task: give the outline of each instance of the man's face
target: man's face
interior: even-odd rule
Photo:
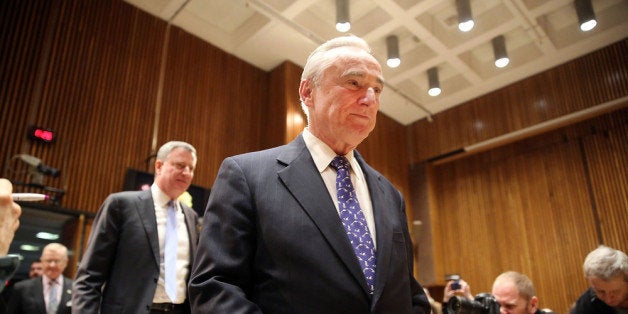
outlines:
[[[531,298],[529,301],[520,295],[517,288],[511,283],[502,282],[494,285],[492,293],[500,305],[500,314],[515,314],[534,313],[536,310],[538,301],[536,297]]]
[[[380,95],[383,88],[382,74],[380,65],[370,54],[356,48],[335,48],[328,52],[335,60],[332,65],[325,69],[317,84],[309,80],[301,83],[300,94],[309,111],[309,130],[326,143],[337,152],[341,150],[345,153],[357,146],[375,127]]]
[[[41,258],[42,263],[43,267],[43,273],[48,277],[52,279],[56,279],[62,274],[65,269],[67,265],[67,256],[61,253],[56,250],[52,250],[48,249],[43,251]]]
[[[41,276],[43,273],[43,266],[41,262],[33,262],[30,267],[29,272],[29,278],[33,278]]]
[[[618,275],[609,280],[605,281],[596,277],[589,277],[588,280],[591,287],[596,294],[598,298],[611,307],[624,306],[628,305],[628,282],[625,281],[623,275]]]
[[[190,187],[193,178],[196,161],[193,154],[187,150],[182,148],[175,148],[167,157],[165,161],[157,160],[155,163],[156,174],[155,181],[161,190],[165,193],[172,199],[176,199]]]

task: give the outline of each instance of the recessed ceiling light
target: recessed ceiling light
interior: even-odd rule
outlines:
[[[35,252],[40,250],[41,249],[37,246],[33,245],[24,244],[20,246],[20,250],[25,251],[33,251]]]
[[[59,239],[59,234],[57,234],[46,232],[38,232],[36,235],[37,238],[45,240],[55,240]]]

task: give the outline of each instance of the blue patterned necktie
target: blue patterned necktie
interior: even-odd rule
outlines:
[[[343,156],[336,156],[329,165],[337,171],[336,184],[338,203],[341,220],[365,276],[370,293],[372,294],[374,290],[376,261],[376,253],[373,241],[364,215],[360,207],[350,176],[350,166],[348,160]]]
[[[51,314],[56,313],[59,301],[58,302],[57,290],[58,286],[56,280],[52,280],[48,282],[50,286],[48,302],[47,313]]]
[[[177,230],[176,207],[174,201],[170,201],[168,204],[166,227],[166,233],[164,255],[165,289],[166,293],[172,302],[175,301],[177,294],[176,271],[177,249],[177,245],[178,241],[177,236]]]

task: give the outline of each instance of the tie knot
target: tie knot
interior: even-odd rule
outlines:
[[[343,156],[337,156],[331,161],[330,166],[336,169],[337,170],[349,170],[350,168],[350,166],[348,160]]]

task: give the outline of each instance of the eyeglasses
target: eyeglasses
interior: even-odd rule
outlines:
[[[53,264],[53,263],[57,264],[57,265],[67,261],[68,260],[54,259],[45,259],[41,261],[43,262],[41,263],[48,264]]]

